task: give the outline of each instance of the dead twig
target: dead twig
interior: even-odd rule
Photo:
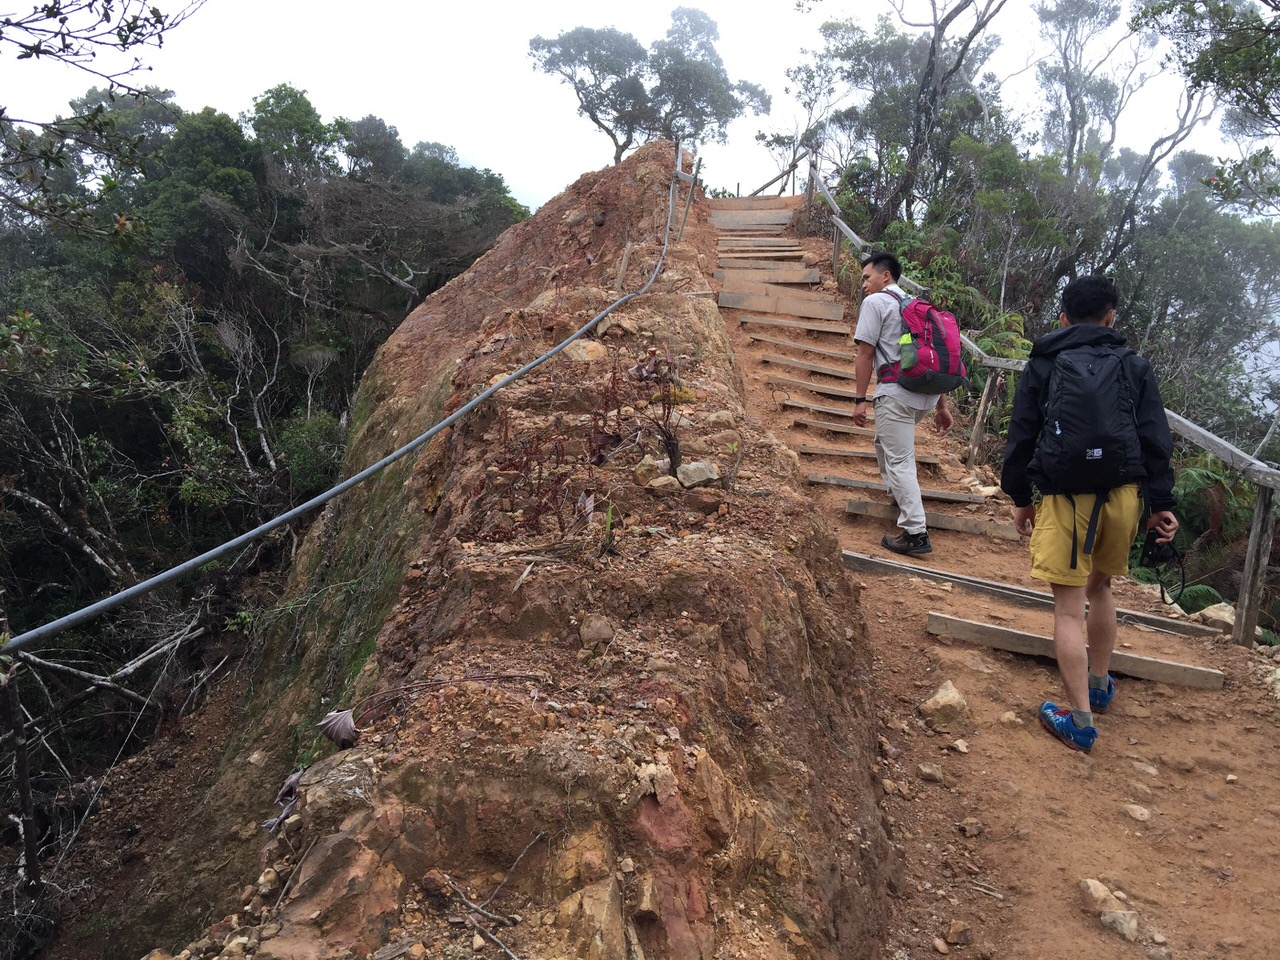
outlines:
[[[277,898],[274,909],[278,910],[294,878],[299,874],[301,866],[306,857],[319,839],[314,837],[300,858],[295,862],[292,870],[281,886],[281,890]]]
[[[471,927],[485,939],[503,951],[510,960],[521,960],[521,958],[510,949],[503,941],[481,924],[473,917],[468,917],[468,921]]]
[[[1006,899],[1004,895],[993,889],[977,881],[970,880],[969,885],[975,890],[1000,901],[1004,901]]]
[[[468,898],[461,888],[456,885],[452,880],[446,877],[446,881],[468,909],[504,926],[513,926],[516,922],[509,917],[504,917],[491,912]]]

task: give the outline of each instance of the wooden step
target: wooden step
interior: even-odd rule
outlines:
[[[787,297],[818,302],[833,303],[830,295],[823,291],[763,282],[742,276],[747,271],[735,271],[723,281],[723,290],[777,297]]]
[[[732,278],[748,279],[757,282],[781,284],[817,284],[822,280],[818,269],[794,267],[775,267],[770,268],[732,269],[718,269],[712,272],[715,279],[726,283]]]
[[[830,416],[853,417],[853,408],[846,409],[836,408],[788,398],[781,401],[780,406],[785,409],[800,409],[824,414]]]
[[[787,227],[795,213],[790,210],[724,210],[722,211],[712,211],[709,216],[709,221],[712,226],[723,229],[733,229],[754,226],[764,226]]]
[[[819,347],[812,344],[780,338],[758,333],[748,333],[750,340],[791,348],[796,350],[849,361],[852,362],[855,358],[855,354],[851,351]]]
[[[930,611],[926,627],[929,634],[946,636],[998,649],[1051,659],[1055,657],[1053,639],[1003,627],[958,618]],[[1209,690],[1221,689],[1226,678],[1220,670],[1128,653],[1118,650],[1111,656],[1111,671],[1136,678]]]
[[[746,316],[739,319],[742,324],[761,324],[794,329],[800,329],[820,333],[840,334],[847,337],[850,332],[848,324],[842,324],[795,320],[788,320],[783,318],[755,316]]]
[[[798,250],[803,250],[802,245],[790,238],[780,237],[758,236],[758,237],[730,238],[722,237],[718,239],[717,246],[719,250],[741,247]]]
[[[806,380],[799,380],[774,374],[768,374],[766,379],[767,383],[787,388],[799,389],[828,396],[833,396],[852,400],[856,395],[856,390],[849,388],[816,383]]]
[[[1012,584],[1007,584],[931,567],[926,569],[905,561],[842,550],[842,563],[846,568],[862,572],[881,574],[905,574],[954,584],[967,591],[993,597],[1025,607],[1051,608],[1055,602],[1051,594]],[[1195,637],[1221,636],[1221,630],[1201,624],[1164,617],[1150,613],[1117,608],[1117,615],[1121,622],[1149,626],[1160,631]]]
[[[1017,541],[1023,539],[1013,525],[989,519],[984,520],[968,517],[960,517],[926,511],[926,524],[928,528],[987,535],[1002,539]],[[846,514],[864,516],[883,520],[896,521],[899,514],[898,508],[887,504],[873,503],[850,499],[846,505]],[[926,462],[917,455],[917,462]]]
[[[707,205],[710,210],[725,210],[782,209],[793,210],[803,206],[804,198],[801,194],[792,196],[768,196],[746,197],[708,198]]]
[[[850,424],[840,423],[803,418],[796,418],[793,422],[793,426],[805,428],[811,427],[855,436],[874,437],[875,433],[874,429]]]
[[[887,484],[881,481],[872,481],[854,478],[817,474],[808,474],[806,478],[810,483],[823,483],[863,490],[889,493]],[[932,489],[921,487],[922,498],[940,502],[957,503],[986,503],[986,498],[972,493]]]
[[[718,265],[723,268],[735,268],[744,263],[756,263],[765,265],[770,268],[783,267],[800,267],[803,263],[803,254],[798,252],[781,251],[776,253],[764,251],[744,252],[724,252],[719,254]]]
[[[733,309],[741,309],[790,316],[811,318],[834,321],[843,319],[844,314],[844,304],[808,301],[797,298],[770,296],[729,291],[721,291],[718,300],[719,305]]]
[[[792,257],[788,260],[757,258],[751,259],[743,259],[737,258],[721,259],[720,268],[736,271],[745,270],[798,270],[803,268]]]
[[[853,380],[857,377],[853,370],[843,369],[810,362],[774,354],[763,354],[761,358],[762,362],[784,365],[835,378]]]
[[[845,457],[864,459],[875,459],[876,455],[873,450],[833,447],[825,447],[808,444],[800,444],[796,451],[803,455]],[[916,458],[917,464],[932,466],[940,465],[939,458],[934,455],[917,453]]]

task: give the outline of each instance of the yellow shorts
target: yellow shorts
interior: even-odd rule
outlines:
[[[1037,509],[1030,545],[1033,578],[1061,585],[1076,586],[1085,584],[1091,571],[1120,576],[1127,575],[1129,553],[1137,534],[1142,511],[1137,483],[1110,490],[1100,513],[1092,553],[1084,554],[1086,534],[1095,499],[1095,494],[1075,494],[1071,500],[1065,495],[1048,495],[1043,498]],[[1076,534],[1076,568],[1071,568],[1072,539],[1073,526]]]

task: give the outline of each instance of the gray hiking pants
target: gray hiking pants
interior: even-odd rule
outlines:
[[[875,449],[880,473],[899,508],[898,527],[910,534],[926,532],[925,515],[917,473],[915,450],[915,427],[930,412],[930,408],[919,410],[910,407],[891,396],[875,400]]]

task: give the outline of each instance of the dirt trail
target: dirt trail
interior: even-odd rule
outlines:
[[[979,594],[899,575],[851,574],[859,581],[878,672],[882,756],[876,772],[906,864],[888,956],[919,959],[944,953],[990,958],[1202,958],[1274,956],[1280,922],[1272,887],[1280,854],[1276,704],[1260,677],[1269,661],[1220,637],[1196,639],[1122,625],[1119,649],[1223,670],[1225,689],[1210,691],[1123,678],[1110,714],[1098,721],[1101,735],[1091,756],[1070,752],[1040,730],[1035,714],[1041,700],[1062,698],[1055,663],[929,636],[924,625],[929,610],[1045,635],[1051,631],[1051,612],[1010,606]],[[779,409],[785,394],[768,382],[779,366],[761,359],[779,348],[750,340],[749,311],[724,310],[752,412],[793,449],[809,444],[870,449],[870,440],[794,426],[796,411]],[[1034,589],[1024,543],[938,529],[931,533],[935,551],[918,564]],[[846,550],[895,559],[878,544],[892,522],[846,515],[847,488],[812,484],[812,496]],[[920,468],[927,487],[967,491],[967,425],[961,421],[948,437],[937,436],[929,418],[918,430],[918,452],[938,456],[939,466]],[[1087,877],[1099,880],[1138,915],[1136,942],[1103,927],[1097,909],[1088,909],[1079,882]],[[943,734],[926,728],[917,707],[949,679],[967,698],[970,716]],[[805,456],[802,470],[877,480],[874,460]],[[982,506],[926,504],[927,509],[1012,522],[1009,501],[992,499]],[[1149,588],[1125,580],[1116,586],[1120,607],[1161,612]],[[785,336],[829,349],[840,346],[840,338],[791,330]],[[830,282],[830,246],[808,239],[808,249]],[[808,396],[803,399],[838,407],[845,402]],[[993,475],[979,466],[978,479],[991,484]],[[812,354],[808,361],[840,364]],[[887,503],[887,494],[863,496]],[[845,382],[810,374],[816,381]]]

